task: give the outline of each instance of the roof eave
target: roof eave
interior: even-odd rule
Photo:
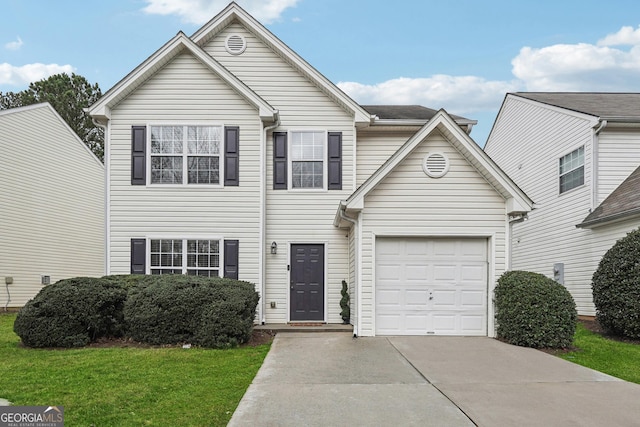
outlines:
[[[629,210],[591,220],[586,220],[579,224],[574,227],[578,228],[585,228],[589,229],[629,219],[636,217],[640,217],[640,208],[635,208],[630,210]]]

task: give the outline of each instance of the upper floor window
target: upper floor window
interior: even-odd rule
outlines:
[[[152,184],[220,184],[220,154],[222,139],[222,128],[215,126],[151,126],[150,153],[150,171]]]
[[[559,190],[560,194],[584,184],[584,146],[579,148],[564,156],[559,159]]]
[[[291,188],[320,189],[324,188],[324,170],[325,166],[324,158],[326,138],[326,132],[304,131],[291,132]]]
[[[342,190],[342,132],[314,131],[273,132],[273,189],[278,190],[294,189],[333,190]]]

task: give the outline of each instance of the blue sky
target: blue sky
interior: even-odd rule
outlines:
[[[311,64],[361,104],[418,104],[479,120],[471,135],[483,146],[506,91],[585,91],[640,92],[640,3],[636,0],[611,0],[607,2],[584,0],[483,0],[434,1],[430,0],[242,0],[238,3]],[[0,0],[3,22],[0,28],[0,92],[21,91],[30,83],[60,72],[75,72],[98,84],[104,93],[180,30],[190,35],[228,4],[225,0],[115,0],[105,1],[55,0]]]

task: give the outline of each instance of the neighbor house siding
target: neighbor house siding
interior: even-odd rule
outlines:
[[[255,109],[218,77],[187,52],[178,56],[113,109],[111,124],[110,171],[110,247],[111,251],[110,266],[112,274],[128,273],[130,268],[130,239],[150,237],[216,237],[239,240],[239,279],[258,284],[259,279],[260,171],[261,124]],[[147,186],[131,186],[131,126],[150,124],[207,124],[239,127],[239,186],[225,186],[221,175],[221,186],[176,185],[172,186],[145,185]]]
[[[618,130],[609,128],[605,128],[599,135],[598,140],[598,149],[597,206],[635,170],[640,163],[640,129],[626,130]]]
[[[2,209],[0,216],[0,279],[2,283],[0,307],[6,306],[8,298],[4,290],[6,276],[14,279],[9,288],[11,299],[9,307],[21,307],[42,288],[40,275],[49,275],[52,283],[61,279],[79,276],[100,276],[104,274],[104,168],[98,159],[92,155],[83,143],[45,103],[13,111],[9,110],[0,114],[0,205]]]
[[[491,243],[489,261],[493,269],[489,274],[489,294],[491,296],[495,280],[505,269],[505,220],[506,216],[505,201],[438,131],[434,132],[409,155],[372,191],[365,198],[365,207],[361,215],[362,227],[362,292],[361,335],[373,335],[375,331],[374,319],[375,305],[375,238],[382,236],[458,236],[468,236],[487,237]],[[437,179],[430,178],[423,172],[422,161],[426,154],[434,151],[445,153],[450,159],[450,170],[444,177]]]
[[[555,263],[564,263],[564,284],[571,293],[576,302],[580,314],[594,314],[591,293],[590,282],[592,271],[585,259],[590,257],[590,247],[591,231],[574,227],[589,214],[592,200],[592,148],[594,120],[586,116],[577,115],[554,108],[549,108],[533,102],[507,98],[487,143],[485,150],[492,158],[535,203],[534,210],[528,214],[528,220],[512,225],[512,256],[511,269],[533,271],[554,278],[553,268]],[[584,185],[559,195],[559,158],[582,146],[585,146]]]
[[[344,231],[333,227],[333,221],[339,201],[347,198],[354,189],[353,174],[353,148],[355,141],[353,113],[348,113],[307,78],[242,26],[235,22],[216,36],[203,48],[266,101],[279,110],[280,124],[274,131],[285,132],[296,130],[316,130],[342,133],[342,190],[311,191],[273,190],[273,134],[268,135],[266,157],[266,242],[278,242],[278,255],[268,255],[266,262],[266,281],[269,285],[266,290],[265,301],[276,303],[276,309],[267,304],[265,320],[269,323],[283,323],[289,320],[289,245],[293,243],[324,243],[326,256],[325,299],[326,321],[333,323],[340,322],[341,280],[348,280],[349,270],[348,240]],[[232,33],[244,35],[247,45],[246,50],[240,55],[231,55],[224,49],[224,42],[227,36]]]

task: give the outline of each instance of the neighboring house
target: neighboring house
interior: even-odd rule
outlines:
[[[595,311],[592,301],[591,278],[605,252],[620,238],[640,225],[640,93],[513,93],[507,94],[484,149],[495,161],[536,204],[526,221],[517,222],[512,225],[512,269],[535,271],[556,279],[569,289],[575,300],[580,314],[594,315]]]
[[[492,293],[496,279],[506,268],[508,215],[522,215],[531,209],[531,202],[466,134],[476,122],[419,106],[359,106],[234,2],[190,37],[179,33],[118,83],[88,110],[106,128],[107,208],[107,273],[222,275],[254,283],[261,296],[257,321],[265,323],[310,322],[340,323],[341,281],[347,280],[351,296],[351,321],[357,335],[412,334],[494,335]]]
[[[100,276],[104,274],[105,232],[104,186],[105,170],[102,164],[48,103],[0,111],[0,222],[0,307],[21,307],[45,285],[62,279],[79,276]]]

